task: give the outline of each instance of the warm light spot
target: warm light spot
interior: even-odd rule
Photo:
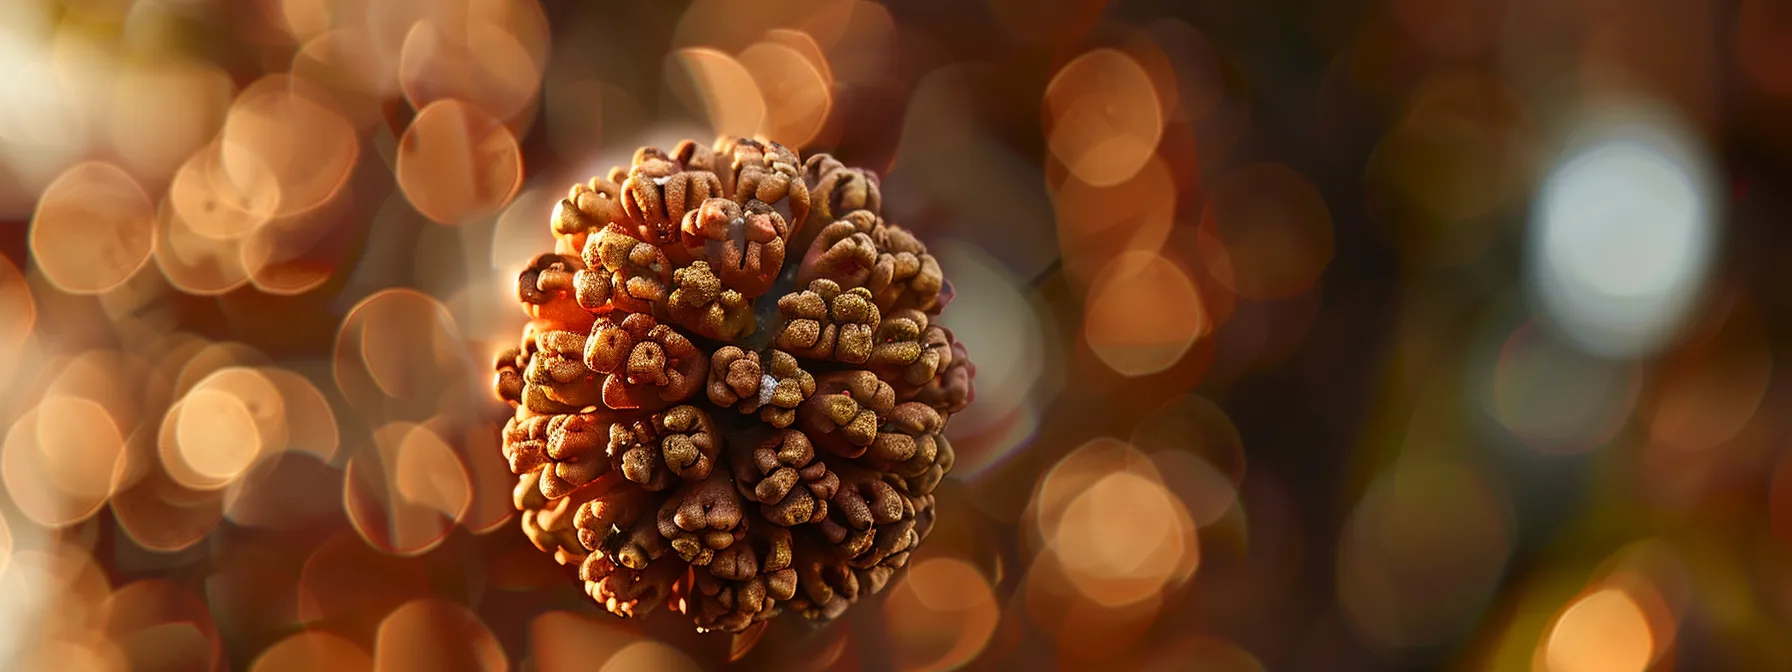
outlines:
[[[1000,607],[988,581],[975,567],[965,561],[953,558],[931,558],[910,567],[906,579],[891,586],[884,606],[886,630],[898,670],[957,670],[972,660],[982,651],[993,633],[1000,618]]]
[[[292,296],[316,289],[329,280],[348,252],[352,237],[357,233],[355,201],[346,187],[325,203],[304,212],[271,220],[250,231],[240,244],[240,262],[251,283],[262,293],[280,296]]]
[[[1108,607],[1131,604],[1157,595],[1175,577],[1189,555],[1196,554],[1194,524],[1185,508],[1156,481],[1136,473],[1116,472],[1102,477],[1067,505],[1050,540],[1063,572],[1072,584],[1090,600]]]
[[[151,578],[126,584],[108,596],[100,606],[104,631],[127,658],[141,665],[167,669],[209,670],[218,668],[223,661],[223,644],[205,600],[182,585],[163,579]]]
[[[37,268],[58,288],[72,293],[93,294],[117,287],[147,263],[152,251],[154,205],[137,181],[122,169],[110,163],[88,162],[71,167],[43,190],[28,233],[31,254]]]
[[[1492,378],[1491,409],[1494,416],[1512,433],[1537,450],[1548,453],[1568,453],[1589,450],[1606,442],[1621,428],[1635,404],[1640,384],[1638,369],[1634,363],[1601,359],[1578,351],[1547,330],[1528,323],[1515,330],[1502,347]]]
[[[395,73],[377,69],[376,51],[366,30],[335,29],[308,37],[293,58],[290,70],[292,81],[308,90],[326,95],[350,123],[357,128],[366,128],[383,119],[381,107],[387,93],[398,89]]]
[[[278,391],[280,402],[285,411],[290,449],[310,453],[327,462],[333,458],[340,443],[338,427],[334,412],[320,389],[308,378],[292,371],[276,368],[265,368],[260,371]]]
[[[1092,669],[1141,645],[1164,606],[1164,595],[1160,593],[1148,595],[1143,599],[1121,604],[1104,604],[1083,593],[1065,573],[1058,556],[1053,553],[1043,553],[1031,564],[1022,581],[1021,596],[1027,619],[1047,635],[1064,667],[1075,669]]]
[[[1155,479],[1157,475],[1150,458],[1122,440],[1102,436],[1086,442],[1063,457],[1042,476],[1031,499],[1035,526],[1030,531],[1041,546],[1052,544],[1066,509],[1074,500],[1096,482],[1108,475],[1123,472],[1131,472]]]
[[[228,391],[206,388],[192,390],[170,413],[169,420],[175,425],[172,450],[165,446],[164,459],[175,459],[164,463],[170,475],[186,487],[197,489],[218,489],[235,480],[253,463],[263,449],[254,418],[242,400]]]
[[[542,672],[584,672],[593,668],[594,661],[607,661],[624,648],[639,640],[640,636],[630,631],[618,619],[561,611],[548,611],[533,618],[528,625],[529,647],[538,670]],[[540,558],[544,556],[529,548],[530,555]]]
[[[1226,248],[1234,275],[1232,288],[1240,295],[1252,299],[1281,299],[1295,296],[1313,287],[1333,258],[1334,246],[1332,223],[1327,205],[1316,187],[1300,173],[1279,164],[1260,163],[1241,168],[1221,180],[1213,189],[1201,225],[1213,232]]]
[[[413,108],[421,109],[438,100],[460,100],[503,120],[512,119],[525,110],[536,95],[541,74],[532,58],[515,36],[499,27],[478,21],[451,24],[437,19],[423,19],[411,28],[404,42],[399,63],[399,83]]]
[[[236,87],[227,73],[215,65],[200,61],[175,60],[157,64],[128,65],[119,72],[113,84],[112,97],[107,110],[111,142],[124,164],[147,181],[157,183],[169,176],[189,156],[207,144],[217,132],[236,93]]]
[[[4,516],[0,516],[0,577],[4,577],[12,560],[14,540],[9,526]]]
[[[750,75],[764,98],[766,116],[760,127],[760,133],[773,140],[794,148],[804,148],[819,134],[827,122],[832,104],[830,92],[831,83],[803,52],[783,43],[763,41],[750,46],[739,54],[738,61]]]
[[[337,335],[333,367],[337,385],[351,405],[364,414],[377,414],[388,409],[409,411],[404,417],[419,418],[436,414],[447,394],[466,393],[470,363],[459,330],[445,306],[434,298],[411,289],[389,289],[371,294],[350,310]]]
[[[1055,205],[1060,252],[1065,273],[1084,283],[1090,282],[1114,257],[1127,252],[1159,252],[1170,234],[1177,205],[1177,189],[1169,169],[1163,161],[1153,156],[1135,175],[1121,183],[1108,187],[1098,187],[1073,177],[1065,182],[1056,194]]]
[[[325,95],[286,75],[270,75],[245,88],[231,108],[220,136],[222,193],[239,195],[243,200],[235,205],[249,212],[269,217],[290,215],[312,209],[329,199],[345,184],[360,152],[355,127],[329,104]]]
[[[1546,636],[1543,657],[1548,672],[1641,672],[1647,668],[1653,656],[1654,639],[1647,616],[1630,595],[1621,589],[1605,588],[1584,596],[1569,604],[1557,618]]]
[[[676,51],[670,57],[671,67],[666,68],[667,77],[673,80],[672,90],[691,108],[705,115],[715,133],[724,136],[753,136],[766,125],[767,112],[766,103],[753,76],[741,62],[723,52],[708,48],[690,48]]]
[[[203,539],[223,520],[223,490],[194,490],[186,488],[172,478],[161,465],[170,460],[164,452],[161,461],[147,464],[143,476],[113,497],[111,509],[120,530],[137,545],[150,550],[170,553],[189,548]],[[132,454],[156,455],[157,445],[172,446],[175,423],[164,420],[154,437],[145,432],[133,435]]]
[[[4,255],[0,255],[0,378],[10,378],[14,366],[36,324],[37,312],[35,301],[25,279],[16,266]]]
[[[395,171],[400,188],[416,210],[438,223],[453,225],[496,213],[514,196],[522,183],[522,157],[515,135],[497,118],[475,106],[456,100],[439,100],[420,110],[400,140]]]
[[[395,491],[408,502],[424,506],[455,520],[461,519],[466,513],[471,502],[472,493],[470,480],[456,452],[437,433],[421,427],[407,433],[397,448],[395,469]]]
[[[198,151],[177,170],[154,221],[156,263],[173,286],[187,293],[203,295],[223,294],[247,283],[248,277],[241,260],[241,236],[268,220],[234,205],[241,197],[221,197],[212,179],[219,170],[219,144],[213,143]]]
[[[1053,154],[1081,180],[1097,186],[1112,186],[1130,178],[1153,156],[1163,131],[1162,109],[1149,74],[1132,57],[1113,49],[1104,48],[1091,51],[1066,64],[1047,85],[1044,104],[1048,144]]]
[[[379,626],[375,641],[374,667],[382,672],[453,670],[474,670],[482,672],[500,672],[509,670],[509,662],[501,645],[478,616],[460,605],[436,599],[423,599],[404,604],[386,616]]]
[[[344,504],[354,528],[371,546],[399,555],[418,555],[441,544],[471,505],[472,483],[459,456],[428,426],[397,422],[380,427],[374,432],[372,449],[352,456],[344,472]]]
[[[1211,327],[1199,294],[1183,267],[1156,253],[1139,251],[1124,253],[1109,263],[1091,284],[1083,332],[1092,351],[1112,369],[1126,376],[1141,376],[1160,372],[1173,366]]]
[[[704,669],[689,657],[677,649],[657,641],[638,641],[621,649],[600,668],[598,672],[631,672],[637,670],[653,670],[667,672],[697,672]]]
[[[27,517],[42,526],[60,527],[79,522],[94,514],[117,488],[125,467],[125,440],[110,413],[102,405],[85,398],[62,395],[49,396],[21,416],[7,432],[0,456],[0,475],[12,500]]]
[[[343,531],[325,540],[304,560],[297,582],[297,622],[304,624],[326,624],[331,632],[339,633],[355,642],[374,642],[388,615],[404,604],[431,597],[434,593],[427,570],[415,560],[397,557],[370,546],[353,532]]]
[[[373,659],[366,651],[347,639],[321,630],[305,630],[287,637],[262,651],[249,668],[249,672],[312,672],[318,670],[349,672],[370,672],[374,670]]]
[[[502,450],[501,441],[503,422],[495,420],[487,423],[471,423],[461,432],[462,440],[454,443],[464,461],[472,491],[470,504],[462,520],[463,526],[477,535],[504,529],[515,518],[514,493],[516,478],[509,468]]]

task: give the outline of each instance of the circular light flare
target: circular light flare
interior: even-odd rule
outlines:
[[[321,630],[307,629],[289,636],[263,650],[254,660],[248,672],[309,672],[314,670],[371,671],[375,669],[373,657],[365,650],[353,642],[338,635]]]
[[[343,321],[338,334],[334,357],[334,372],[338,386],[351,404],[370,413],[382,403],[403,405],[433,415],[441,396],[447,391],[465,387],[468,362],[459,329],[447,307],[432,296],[410,289],[387,289],[368,296],[353,307]]]
[[[687,48],[675,51],[669,57],[672,67],[666,68],[667,76],[674,78],[673,88],[690,108],[703,112],[717,135],[751,137],[766,126],[767,105],[751,72],[736,58],[713,48]],[[681,72],[689,82],[676,76]]]
[[[374,669],[386,671],[411,670],[478,670],[484,672],[509,671],[509,663],[501,644],[477,615],[460,605],[436,599],[422,599],[406,603],[389,613],[377,628],[374,649]]]
[[[1117,256],[1129,252],[1157,252],[1162,250],[1172,231],[1177,204],[1177,188],[1168,166],[1154,155],[1129,179],[1108,187],[1095,186],[1072,176],[1059,189],[1054,197],[1060,255],[1066,274],[1086,284]]]
[[[676,648],[661,642],[649,640],[644,640],[629,644],[618,651],[600,668],[598,672],[628,672],[636,670],[658,670],[668,672],[697,672],[704,669],[688,656]]]
[[[10,379],[18,358],[22,353],[36,325],[37,313],[36,304],[29,286],[20,270],[4,255],[0,255],[0,379]]]
[[[198,382],[170,410],[164,422],[173,424],[172,434],[165,428],[161,438],[172,440],[172,445],[161,445],[164,467],[177,482],[196,490],[217,490],[236,482],[266,453],[283,449],[288,443],[289,433],[285,406],[279,389],[261,372],[252,368],[229,366],[212,372]]]
[[[80,522],[95,514],[118,489],[126,468],[125,439],[107,408],[90,399],[54,394],[43,399],[14,422],[0,447],[0,475],[12,500],[30,520],[45,527],[58,528]]]
[[[809,57],[794,47],[779,42],[761,41],[750,46],[738,55],[737,60],[748,73],[763,96],[766,112],[759,134],[794,148],[804,148],[819,135],[826,124],[832,108],[831,85],[823,70],[816,67]]]
[[[173,172],[187,157],[207,144],[222,125],[225,114],[237,92],[236,86],[222,69],[208,62],[193,60],[176,60],[167,63],[136,65],[128,63],[117,75],[107,110],[110,139],[123,164],[152,183],[158,183]]]
[[[397,447],[393,469],[395,473],[394,491],[407,502],[429,508],[454,521],[464,520],[472,503],[472,482],[460,457],[437,432],[420,425],[406,433]]]
[[[1064,65],[1047,85],[1044,98],[1048,146],[1054,155],[1081,180],[1097,186],[1112,186],[1131,178],[1154,154],[1163,132],[1163,111],[1150,74],[1132,57],[1116,49],[1100,48],[1087,52]]]
[[[1084,338],[1095,355],[1116,372],[1132,377],[1154,374],[1174,366],[1198,340],[1212,330],[1199,292],[1185,270],[1178,264],[1155,252],[1133,251],[1121,254],[1112,260],[1091,284],[1084,321]]]
[[[403,43],[398,66],[399,85],[414,109],[422,109],[431,103],[442,100],[460,100],[503,120],[512,120],[525,111],[538,93],[542,71],[514,34],[499,27],[469,17],[463,22],[450,22],[433,18],[421,19],[411,27]]]
[[[520,146],[514,133],[503,122],[486,111],[459,100],[446,99],[430,103],[419,111],[399,141],[395,171],[400,190],[417,211],[437,223],[453,225],[496,213],[514,197],[522,184],[523,168]]]
[[[1676,338],[1705,290],[1715,252],[1718,216],[1710,165],[1701,145],[1668,116],[1639,110],[1616,110],[1589,118],[1578,128],[1581,141],[1561,158],[1540,187],[1527,236],[1527,277],[1531,290],[1553,322],[1583,349],[1609,358],[1650,356]]]
[[[152,254],[154,205],[137,180],[119,166],[104,162],[86,162],[70,167],[46,187],[40,197],[27,234],[31,256],[47,280],[60,289],[74,294],[97,294],[119,286],[147,264]]]
[[[472,505],[472,482],[461,459],[429,426],[395,421],[379,428],[373,434],[373,449],[352,456],[344,470],[344,507],[354,528],[371,546],[396,555],[416,556],[440,546]]]
[[[936,557],[919,562],[908,569],[906,579],[891,587],[884,606],[886,631],[898,668],[904,670],[958,670],[974,659],[987,645],[1001,617],[1001,609],[988,581],[980,571],[969,563],[956,558]]]
[[[152,661],[168,668],[201,669],[216,669],[224,658],[223,643],[205,600],[180,585],[164,579],[143,579],[126,584],[106,597],[98,609],[104,634],[113,641],[127,658],[140,664]]]
[[[362,29],[340,28],[317,33],[304,39],[302,45],[294,55],[289,71],[294,84],[325,95],[356,129],[365,129],[384,119],[382,107],[387,92],[398,90],[395,74],[372,67],[378,58],[368,32]]]
[[[232,204],[241,199],[220,197],[210,179],[218,163],[219,145],[215,142],[191,156],[177,171],[153,220],[155,262],[170,283],[183,292],[198,295],[221,295],[249,283],[249,278],[241,260],[241,236],[267,220]]]
[[[224,183],[219,191],[241,195],[243,209],[267,217],[288,216],[310,210],[331,199],[346,183],[361,151],[355,127],[335,109],[323,92],[314,90],[288,75],[278,74],[262,78],[244,89],[229,110],[218,142],[221,150],[218,176]]]
[[[1655,656],[1655,636],[1643,607],[1627,591],[1613,587],[1605,587],[1579,597],[1565,607],[1549,627],[1540,652],[1541,667],[1548,672],[1644,672]]]
[[[277,391],[285,417],[289,436],[287,444],[291,449],[312,454],[324,462],[332,461],[340,444],[338,424],[333,410],[321,390],[308,378],[295,372],[267,366],[259,371]]]
[[[4,516],[0,516],[0,577],[4,577],[12,561],[14,539],[10,528]]]
[[[1166,585],[1188,574],[1178,570],[1198,564],[1198,548],[1194,522],[1182,504],[1158,482],[1135,473],[1122,471],[1106,474],[1074,498],[1065,508],[1050,539],[1052,551],[1059,560],[1061,570],[1075,588],[1094,603],[1109,607],[1133,604],[1159,595]]]
[[[163,424],[173,429],[163,431],[162,457],[164,467],[170,476],[182,486],[196,490],[218,490],[233,482],[247,470],[262,450],[254,418],[242,400],[223,390],[199,388],[194,390],[171,408]]]

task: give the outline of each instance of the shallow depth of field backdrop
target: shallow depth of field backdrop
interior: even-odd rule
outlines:
[[[677,669],[898,670],[1789,669],[1792,652],[1792,465],[1786,348],[1792,293],[1787,154],[1792,148],[1792,6],[1770,0],[902,0],[590,0],[4,0],[0,24],[0,668],[28,670],[622,670]],[[940,490],[938,525],[901,580],[823,629],[786,616],[757,639],[693,635],[684,620],[625,622],[604,614],[518,530],[488,365],[524,322],[510,287],[530,254],[552,247],[547,215],[569,186],[626,161],[637,145],[753,133],[880,171],[886,215],[926,239],[959,293],[945,316],[978,365],[976,403],[949,424],[958,467]]]

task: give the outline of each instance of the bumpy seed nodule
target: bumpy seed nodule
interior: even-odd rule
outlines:
[[[575,566],[591,598],[614,615],[633,618],[664,604],[706,631],[736,632],[789,610],[815,620],[836,618],[855,601],[882,589],[933,528],[936,487],[955,461],[943,428],[973,397],[974,365],[939,317],[953,295],[935,259],[913,234],[882,219],[878,177],[821,153],[806,158],[772,141],[728,137],[709,148],[687,139],[669,153],[650,146],[637,150],[632,165],[574,186],[550,216],[557,247],[530,260],[518,279],[516,297],[530,318],[518,347],[497,356],[493,388],[516,411],[503,432],[503,455],[519,480],[515,499],[527,537],[563,565]]]

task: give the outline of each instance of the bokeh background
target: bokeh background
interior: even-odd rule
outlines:
[[[1792,450],[1787,449],[1789,261],[1786,152],[1792,149],[1792,5],[1772,0],[901,0],[602,0],[6,0],[0,17],[0,668],[27,670],[641,670],[660,669],[919,670],[1792,669]],[[489,359],[519,333],[511,285],[527,257],[551,247],[547,213],[568,188],[650,144],[754,133],[880,171],[888,217],[922,233],[960,293],[944,317],[977,361],[978,402],[950,422],[959,465],[941,491],[939,524],[902,580],[825,628],[784,618],[757,639],[694,635],[676,621],[625,622],[603,614],[518,530],[497,432],[507,411],[489,393]]]

